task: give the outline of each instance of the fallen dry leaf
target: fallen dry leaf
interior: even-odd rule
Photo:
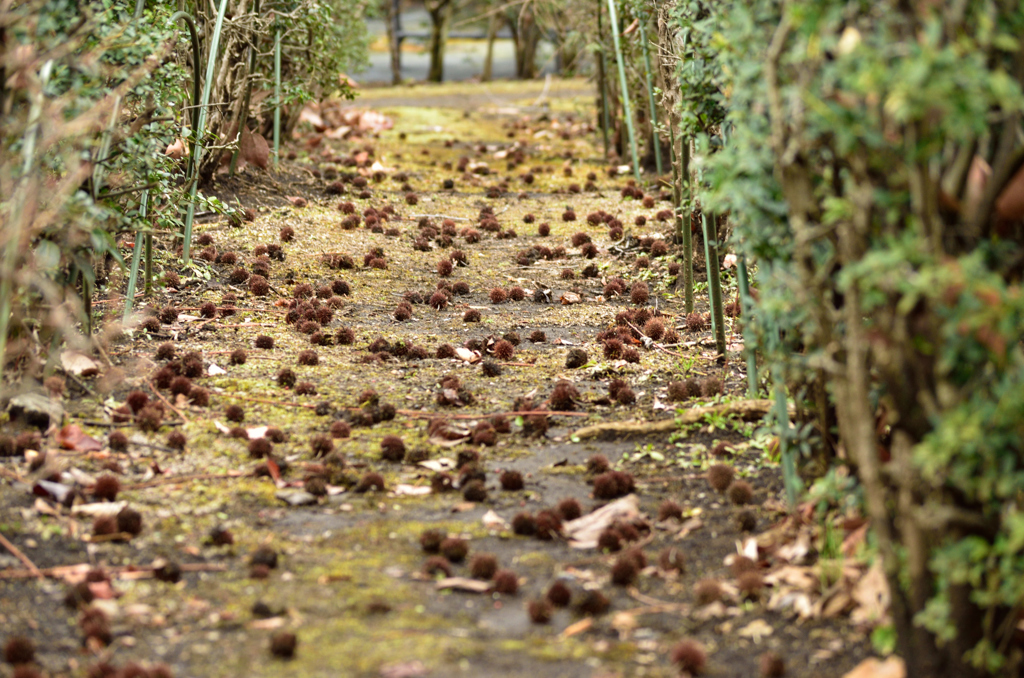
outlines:
[[[97,452],[103,449],[102,444],[98,440],[82,430],[82,427],[77,424],[70,424],[60,429],[55,436],[60,447],[66,450],[74,450],[78,452]]]
[[[755,619],[746,626],[736,632],[742,637],[750,638],[755,644],[759,644],[763,638],[772,635],[774,631],[773,627],[768,624],[762,619]]]
[[[420,462],[419,466],[435,472],[449,471],[455,469],[455,461],[449,458],[440,458],[438,459],[428,460]]]
[[[624,641],[629,640],[635,630],[639,625],[634,614],[626,612],[619,612],[614,615],[612,619],[611,626],[614,630],[618,632],[620,640]]]
[[[266,169],[269,165],[270,150],[267,141],[261,134],[251,132],[246,126],[241,136],[239,150],[239,157],[247,162],[252,164],[262,169]]]
[[[695,516],[684,521],[680,529],[674,537],[675,540],[682,540],[694,531],[701,528],[704,524],[702,520],[699,516]]]
[[[62,352],[60,356],[62,368],[68,373],[86,377],[95,375],[98,371],[98,364],[87,355],[79,351],[67,350]]]
[[[860,624],[876,624],[884,620],[890,601],[890,594],[887,580],[879,558],[861,578],[854,587],[851,595],[857,606],[851,614],[851,621]]]
[[[419,486],[407,484],[397,484],[393,491],[398,496],[422,496],[430,494],[431,490],[430,486]]]
[[[573,548],[584,549],[596,548],[598,538],[601,532],[612,524],[618,521],[627,522],[639,517],[638,500],[634,493],[612,502],[591,513],[572,521],[563,524],[563,531]]]
[[[448,577],[437,581],[435,586],[437,590],[442,590],[449,589],[475,593],[485,593],[491,590],[492,585],[489,581],[485,581],[461,577]]]
[[[456,356],[465,362],[472,364],[479,362],[481,358],[480,353],[463,347],[460,347],[455,349]]]
[[[871,657],[863,661],[850,671],[844,674],[843,678],[906,678],[906,669],[903,660],[898,657],[890,657],[881,661],[877,658]]]
[[[425,665],[421,662],[417,660],[383,666],[380,670],[380,674],[381,678],[416,678],[420,676],[427,675],[428,671]]]
[[[175,160],[179,160],[189,155],[189,148],[182,138],[177,138],[174,142],[167,146],[165,150],[165,155]]]
[[[503,519],[492,509],[486,512],[482,518],[482,522],[487,529],[491,530],[504,530],[509,528],[508,522]]]

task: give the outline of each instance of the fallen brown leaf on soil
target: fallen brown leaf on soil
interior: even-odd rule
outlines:
[[[91,357],[79,351],[67,350],[62,352],[60,356],[62,368],[68,373],[78,376],[90,376],[95,375],[98,371],[98,365]]]
[[[617,521],[628,522],[640,516],[638,505],[638,498],[634,493],[614,501],[589,514],[563,524],[563,532],[569,540],[570,546],[579,549],[587,549],[596,548],[599,535],[605,529]]]
[[[881,560],[877,559],[855,586],[852,592],[852,598],[858,605],[851,615],[851,621],[858,623],[877,624],[882,622],[886,617],[890,601],[890,594],[886,577],[881,564]]]
[[[843,678],[906,678],[906,669],[903,660],[897,657],[892,657],[882,660],[873,657],[864,660],[852,670],[844,674]]]
[[[82,452],[98,451],[104,448],[102,444],[87,434],[76,424],[71,424],[61,428],[55,436],[58,443],[63,449],[72,450]]]
[[[568,626],[561,634],[561,638],[568,638],[587,631],[593,626],[593,618],[587,617]]]

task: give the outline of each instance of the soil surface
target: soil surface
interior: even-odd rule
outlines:
[[[60,396],[69,429],[20,444],[2,463],[0,578],[0,639],[26,635],[36,645],[35,662],[51,676],[107,675],[100,666],[165,666],[176,676],[675,676],[688,669],[711,676],[758,676],[766,651],[782,658],[786,676],[840,676],[872,653],[862,521],[824,521],[810,505],[789,512],[769,427],[746,419],[746,373],[739,319],[728,318],[728,360],[717,363],[701,285],[696,316],[687,317],[674,272],[682,255],[673,243],[671,204],[652,176],[630,198],[631,176],[608,172],[586,82],[370,90],[353,105],[373,108],[394,120],[394,129],[347,139],[301,124],[281,168],[269,175],[252,170],[213,186],[210,193],[255,212],[255,221],[214,221],[197,226],[193,265],[185,269],[171,250],[157,248],[158,286],[129,330],[106,335],[95,373],[68,368]],[[617,422],[664,423],[691,412],[702,416],[636,433],[591,435],[586,427]],[[124,280],[113,276],[96,304],[112,321],[122,315]],[[466,543],[447,543],[448,561],[425,552],[421,538],[430,529]],[[99,477],[117,477],[117,502],[102,502]],[[674,665],[673,647],[687,639],[700,645],[676,654],[705,664]],[[292,659],[271,654],[272,642],[287,650],[285,632],[298,638]],[[599,550],[579,531],[589,521],[603,528]],[[140,390],[156,407],[124,412]],[[709,486],[709,467],[726,474],[724,493]],[[132,508],[142,516],[139,534],[123,519]],[[621,510],[617,520],[603,520],[602,506]],[[492,580],[489,554],[505,573]],[[168,378],[195,370],[189,383]],[[618,476],[602,474],[600,456]]]

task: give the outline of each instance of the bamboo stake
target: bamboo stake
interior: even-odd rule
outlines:
[[[651,138],[654,149],[657,175],[661,176],[663,172],[663,167],[661,153],[660,140],[657,130],[658,121],[657,110],[654,94],[652,76],[652,70],[649,47],[646,35],[646,15],[640,15],[639,31],[644,61],[646,81],[648,93],[651,127],[652,132]]]
[[[624,62],[621,46],[615,0],[607,0],[614,47],[616,54],[621,91],[621,96],[630,147],[633,171],[635,178],[639,182],[641,178],[640,173],[638,154],[636,141]]]
[[[274,57],[275,98],[274,109],[273,151],[275,168],[279,163],[280,131],[281,119],[281,30],[278,28],[275,32]]]
[[[137,282],[141,257],[144,247],[145,236],[140,231],[136,231],[133,253],[129,277],[123,319],[126,323],[131,315]],[[140,207],[140,220],[145,221],[147,214],[149,195],[149,189],[142,191]]]
[[[740,316],[742,320],[742,334],[744,341],[744,350],[746,354],[748,383],[748,398],[756,398],[759,384],[758,371],[754,346],[755,341],[750,321],[753,305],[753,301],[750,295],[748,272],[744,256],[740,256],[738,264],[738,281],[740,296]]]
[[[213,84],[214,70],[227,4],[227,0],[221,0],[215,23],[207,66],[198,119],[195,131],[195,145],[193,155],[193,160],[196,176],[193,176],[183,235],[183,248],[182,261],[185,266],[190,265],[190,254],[192,227],[198,190],[198,173],[201,166],[201,157],[203,149],[203,138],[208,111],[209,100]]]
[[[726,346],[719,263],[719,249],[717,225],[717,215],[704,212],[703,218],[706,258],[706,268],[708,280],[712,323],[718,355],[724,357],[726,354]]]
[[[598,81],[602,102],[602,129],[604,157],[607,161],[609,154],[609,134],[610,124],[609,101],[607,86],[607,60],[603,44],[602,15],[601,0],[597,0],[597,20],[598,38],[600,55],[597,61],[598,75]]]

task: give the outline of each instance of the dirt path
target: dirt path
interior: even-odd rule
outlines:
[[[432,94],[374,92],[364,101],[394,118],[395,128],[374,139],[330,141],[307,132],[293,144],[296,157],[272,184],[250,175],[231,185],[245,207],[262,207],[253,224],[203,224],[197,251],[214,260],[161,291],[150,308],[162,318],[106,347],[115,368],[67,381],[64,405],[100,446],[59,451],[46,440],[46,464],[33,471],[21,456],[3,460],[0,531],[39,568],[84,564],[95,567],[89,592],[71,586],[78,578],[13,578],[25,564],[0,553],[0,634],[29,636],[48,675],[81,675],[101,662],[166,664],[175,676],[673,676],[672,647],[693,638],[706,652],[706,676],[755,676],[766,650],[783,657],[787,676],[838,676],[872,652],[846,613],[864,611],[855,594],[865,566],[840,559],[839,542],[853,554],[864,538],[855,532],[786,517],[778,468],[764,451],[772,437],[756,423],[716,414],[670,433],[614,440],[575,438],[576,429],[599,422],[671,420],[675,409],[739,401],[746,385],[739,354],[717,367],[706,328],[690,332],[675,293],[670,225],[657,217],[671,205],[648,187],[649,201],[620,197],[627,179],[609,176],[588,123],[590,95],[571,82],[548,88],[546,113],[533,110],[540,86],[497,94],[450,87]],[[90,478],[115,473],[123,500],[142,515],[142,532],[126,542],[98,536]],[[559,532],[558,522],[608,505],[622,494],[638,509],[605,529],[601,544],[623,550],[576,548]],[[135,389],[165,404],[157,433],[129,423],[103,427]],[[166,363],[186,374],[199,352],[207,406],[154,388]],[[751,504],[742,507],[708,485],[708,467],[723,463],[752,490]],[[29,491],[40,478],[79,489],[74,512]],[[294,659],[274,658],[271,638],[286,631],[298,636]],[[149,567],[158,558],[183,566],[179,582],[155,580]],[[447,539],[448,561],[424,552],[422,535],[431,529]],[[272,444],[247,442],[244,429],[271,426],[281,431]],[[621,223],[627,239],[612,241],[602,210]],[[599,455],[621,474],[594,478]],[[204,319],[204,303],[236,311]],[[110,430],[126,433],[129,445],[110,447]],[[678,399],[687,379],[705,395]],[[312,197],[306,207],[291,207],[284,195]],[[360,492],[373,478],[378,473],[385,491]],[[185,451],[173,450],[175,433],[185,434]],[[661,337],[651,348],[637,328]],[[738,547],[756,558],[735,563]],[[267,268],[267,287],[251,278]],[[164,271],[177,270],[167,252]]]

